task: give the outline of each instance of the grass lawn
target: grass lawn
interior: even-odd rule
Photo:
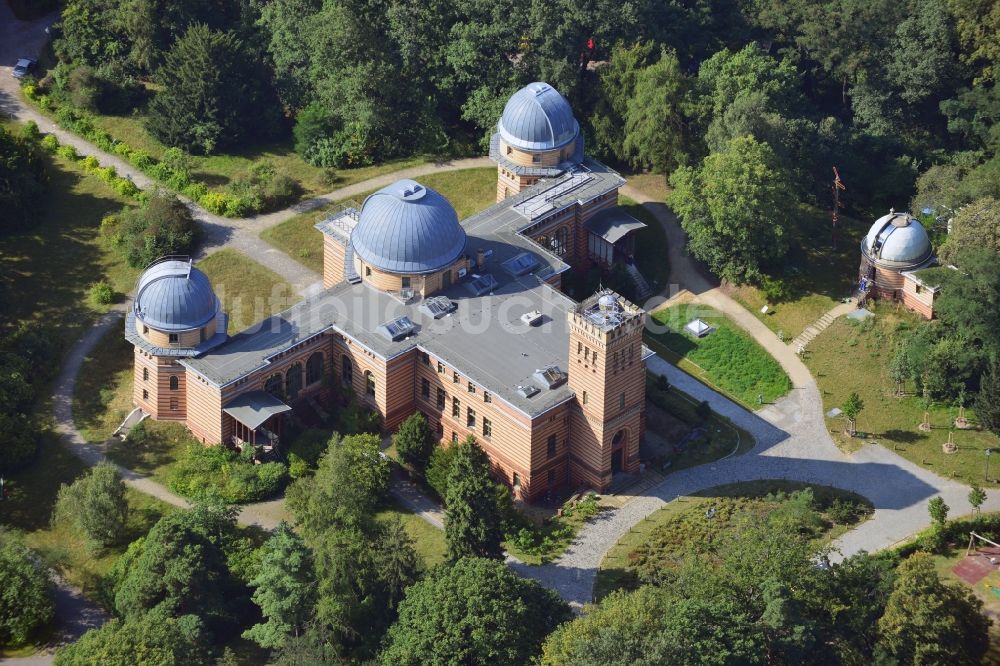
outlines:
[[[662,202],[666,199],[669,189],[666,177],[660,174],[646,172],[633,174],[627,173],[622,174],[627,180],[627,184],[642,192],[658,202]]]
[[[273,314],[284,310],[302,299],[282,277],[236,250],[224,249],[210,255],[196,264],[209,278],[225,312],[229,315],[228,333],[234,334]]]
[[[655,323],[669,327],[665,332],[647,331],[644,337],[647,344],[662,357],[750,409],[758,409],[758,396],[763,395],[764,402],[771,402],[787,393],[791,388],[791,382],[779,364],[748,335],[715,310],[703,305],[681,304],[655,312],[651,316]],[[717,330],[702,338],[697,338],[683,331],[684,326],[694,318],[700,318]]]
[[[895,397],[895,385],[888,376],[888,368],[897,338],[906,330],[924,324],[920,318],[906,311],[897,312],[891,304],[877,304],[874,309],[877,316],[862,325],[840,318],[810,343],[804,361],[816,379],[822,394],[825,411],[841,406],[851,392],[856,391],[864,402],[864,408],[857,420],[857,430],[868,435],[864,439],[847,437],[844,433],[847,424],[843,417],[827,421],[837,443],[848,449],[858,448],[865,441],[875,441],[893,450],[902,456],[942,476],[966,483],[977,481],[987,487],[998,487],[997,483],[984,484],[985,449],[1000,448],[1000,439],[985,429],[954,430],[954,441],[959,447],[955,454],[947,454],[941,451],[958,410],[955,406],[934,403],[928,413],[933,429],[924,433],[916,427],[923,421],[924,410],[921,398],[912,394],[914,388],[911,384],[905,387],[911,394],[901,398]],[[990,472],[991,478],[1000,477],[1000,467]],[[967,415],[975,423],[972,412]]]
[[[85,359],[75,386],[73,410],[75,424],[87,442],[102,442],[110,438],[115,430],[132,410],[133,366],[133,348],[124,338],[122,330],[116,326],[107,333]]]
[[[769,300],[759,288],[747,285],[739,286],[725,285],[724,289],[772,330],[783,333],[786,340],[791,340],[852,292],[856,282],[860,258],[859,249],[860,240],[871,224],[847,217],[840,217],[837,250],[832,249],[831,219],[829,211],[800,205],[793,227],[788,255],[782,263],[782,271],[771,276],[783,280],[788,289],[788,297],[775,301]],[[767,315],[759,311],[765,304],[770,307]]]
[[[248,147],[225,154],[206,156],[191,155],[192,177],[210,187],[221,187],[227,185],[230,181],[247,173],[253,165],[266,161],[272,163],[279,173],[285,174],[299,182],[303,188],[305,196],[315,195],[386,173],[417,165],[427,161],[429,156],[420,156],[398,159],[367,167],[336,169],[336,179],[332,181],[326,175],[326,169],[308,164],[295,153],[290,139],[286,141]],[[157,159],[161,158],[167,148],[146,130],[143,115],[121,116],[108,116],[94,115],[95,126],[107,132],[116,139],[125,140],[132,147],[141,149]]]
[[[371,191],[348,200],[333,202],[315,210],[301,214],[262,232],[262,238],[317,273],[323,273],[323,251],[322,234],[313,227],[332,210],[350,201],[360,205]],[[436,173],[420,177],[420,183],[437,191],[447,198],[455,208],[460,221],[494,203],[496,196],[496,168],[488,167]]]
[[[414,548],[426,569],[446,561],[446,543],[443,531],[427,522],[417,515],[405,509],[392,498],[388,498],[387,505],[376,514],[376,520],[388,520],[394,517],[400,520],[408,534],[414,542]]]
[[[632,589],[640,585],[639,570],[651,571],[670,566],[693,549],[697,553],[705,552],[713,539],[735,524],[735,518],[751,514],[766,515],[778,507],[781,503],[767,496],[779,492],[787,494],[809,487],[813,490],[816,510],[821,514],[824,524],[818,542],[825,543],[835,539],[870,514],[872,508],[869,502],[860,496],[834,488],[787,481],[773,480],[729,484],[704,490],[692,496],[679,497],[652,514],[629,530],[604,556],[595,582],[594,599],[599,600],[615,589],[624,588]],[[836,500],[855,502],[858,506],[858,517],[851,522],[837,523],[828,514],[829,506]],[[705,512],[711,507],[715,508],[714,517],[708,518]]]
[[[653,215],[646,208],[625,196],[619,196],[619,205],[639,221],[643,222],[648,226],[636,233],[635,263],[653,290],[654,294],[660,293],[667,285],[670,270],[667,251],[667,242],[666,235],[662,227]]]
[[[37,225],[30,231],[4,236],[0,244],[0,336],[23,322],[42,322],[63,341],[65,350],[91,322],[96,314],[107,311],[108,307],[93,303],[88,296],[90,285],[101,280],[107,280],[119,297],[132,289],[138,273],[102,242],[99,233],[100,218],[132,204],[121,197],[95,176],[85,174],[72,163],[48,153],[44,156],[50,177],[49,189],[39,204],[40,213]],[[20,132],[20,126],[7,126],[13,131]]]

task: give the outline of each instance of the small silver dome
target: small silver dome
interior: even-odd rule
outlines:
[[[880,218],[875,222],[862,242],[862,250],[868,258],[877,263],[891,264],[901,268],[914,267],[925,263],[931,259],[933,252],[931,242],[923,225],[909,214],[890,211],[890,213]]]
[[[206,275],[192,265],[189,259],[167,259],[155,263],[145,270],[138,282],[133,307],[136,318],[151,328],[163,331],[181,331],[200,328],[218,316],[221,306]]]
[[[363,204],[358,221],[351,234],[351,242],[354,252],[366,263],[378,269],[393,273],[411,274],[432,273],[453,264],[465,251],[466,235],[451,204],[439,193],[412,180],[401,180],[370,195]]]
[[[544,82],[532,82],[517,92],[508,100],[498,125],[498,132],[505,142],[513,147],[529,151],[556,149],[569,143],[579,136],[579,126],[568,103],[559,92]]]

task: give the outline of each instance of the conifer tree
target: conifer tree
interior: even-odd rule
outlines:
[[[449,560],[454,562],[465,556],[502,559],[502,520],[496,500],[496,484],[490,476],[490,463],[486,454],[471,436],[460,444],[448,480],[445,522],[445,532]]]
[[[260,608],[265,621],[252,627],[243,633],[243,637],[267,648],[282,648],[288,638],[301,636],[314,606],[315,574],[311,552],[287,523],[281,522],[271,538],[266,543],[258,575],[250,583],[254,587],[253,600]]]

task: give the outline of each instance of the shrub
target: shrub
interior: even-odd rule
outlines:
[[[194,441],[169,474],[168,484],[171,489],[184,496],[195,499],[219,498],[230,503],[245,503],[263,500],[278,493],[288,480],[288,472],[285,464],[274,462],[254,464],[248,458],[222,446],[205,446]]]
[[[712,410],[710,404],[705,400],[701,400],[695,407],[695,413],[697,416],[703,423],[708,421],[712,414]]]
[[[198,203],[208,211],[218,215],[225,214],[226,208],[227,198],[225,194],[218,192],[212,192],[207,192],[198,199]]]
[[[197,227],[190,210],[185,204],[171,194],[157,192],[145,205],[139,208],[123,211],[120,216],[120,242],[126,259],[130,266],[137,268],[144,267],[161,256],[188,253],[195,243],[197,232]]]
[[[114,166],[109,166],[107,167],[99,167],[94,170],[95,175],[107,184],[112,184],[117,177],[117,172]]]
[[[92,172],[99,168],[100,164],[97,158],[93,155],[89,155],[84,157],[81,163],[83,169],[88,172]]]
[[[80,158],[74,146],[67,144],[59,146],[56,152],[59,156],[65,159],[74,161]],[[87,168],[87,164],[85,160],[84,164],[84,168]],[[96,162],[96,158],[88,157],[91,158]]]
[[[299,478],[306,475],[317,466],[320,456],[326,451],[328,443],[336,435],[326,430],[311,428],[305,430],[294,439],[289,447],[288,460],[290,478]]]
[[[187,197],[193,201],[198,202],[208,193],[208,187],[203,183],[195,182],[191,182],[182,189],[182,193]]]
[[[40,136],[40,131],[37,124],[34,120],[30,120],[22,127],[22,136],[27,140],[33,142],[38,140]]]
[[[89,111],[96,111],[98,107],[98,101],[101,95],[101,83],[90,66],[86,65],[81,65],[73,69],[67,80],[67,92],[70,103],[75,107]]]
[[[300,197],[303,191],[299,182],[284,174],[277,174],[264,186],[263,193],[264,198],[269,209],[276,209],[290,204]]]
[[[18,538],[6,531],[0,531],[0,647],[24,645],[35,630],[51,621],[54,615],[54,607],[50,592],[50,585],[48,575],[38,558],[22,544]]]
[[[428,427],[426,419],[421,412],[415,412],[400,425],[392,439],[401,460],[418,472],[423,472],[427,465],[435,447],[436,443]]]
[[[130,178],[118,177],[114,179],[113,186],[117,193],[122,196],[133,198],[139,195],[140,190]]]
[[[865,506],[849,500],[835,499],[827,509],[827,513],[834,522],[845,525],[852,524],[868,511]]]
[[[148,154],[143,151],[136,149],[132,149],[129,153],[128,158],[131,163],[141,170],[146,171],[155,165],[156,161]]]
[[[55,152],[58,148],[60,144],[58,140],[55,135],[51,134],[47,134],[42,138],[40,143],[43,148],[49,152]]]
[[[90,289],[90,296],[93,301],[100,305],[108,305],[114,301],[114,292],[110,285],[105,281],[102,280],[93,284]]]

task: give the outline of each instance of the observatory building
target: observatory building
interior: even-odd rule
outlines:
[[[933,303],[938,290],[937,286],[925,283],[921,278],[922,271],[936,263],[930,239],[923,225],[909,214],[890,210],[889,214],[877,219],[861,242],[861,260],[859,280],[859,290],[862,297],[889,298],[899,302],[929,319],[933,317]]]
[[[383,429],[391,430],[416,411],[422,412],[439,440],[446,444],[473,436],[489,455],[497,477],[507,482],[519,499],[533,500],[565,484],[607,490],[616,472],[637,472],[645,419],[645,358],[651,353],[641,344],[646,312],[618,294],[605,289],[579,303],[561,292],[561,276],[569,270],[623,259],[640,224],[616,207],[622,176],[598,162],[584,158],[579,127],[562,96],[540,82],[513,95],[493,138],[498,157],[498,203],[460,222],[451,204],[439,193],[412,180],[400,180],[370,195],[361,205],[338,210],[316,225],[324,241],[324,290],[238,334],[226,337],[226,319],[206,277],[185,260],[171,259],[150,266],[140,279],[135,304],[126,321],[126,336],[135,347],[135,403],[154,418],[180,420],[205,444],[280,447],[282,427],[302,407],[314,408],[323,400],[351,396],[379,413]]]

